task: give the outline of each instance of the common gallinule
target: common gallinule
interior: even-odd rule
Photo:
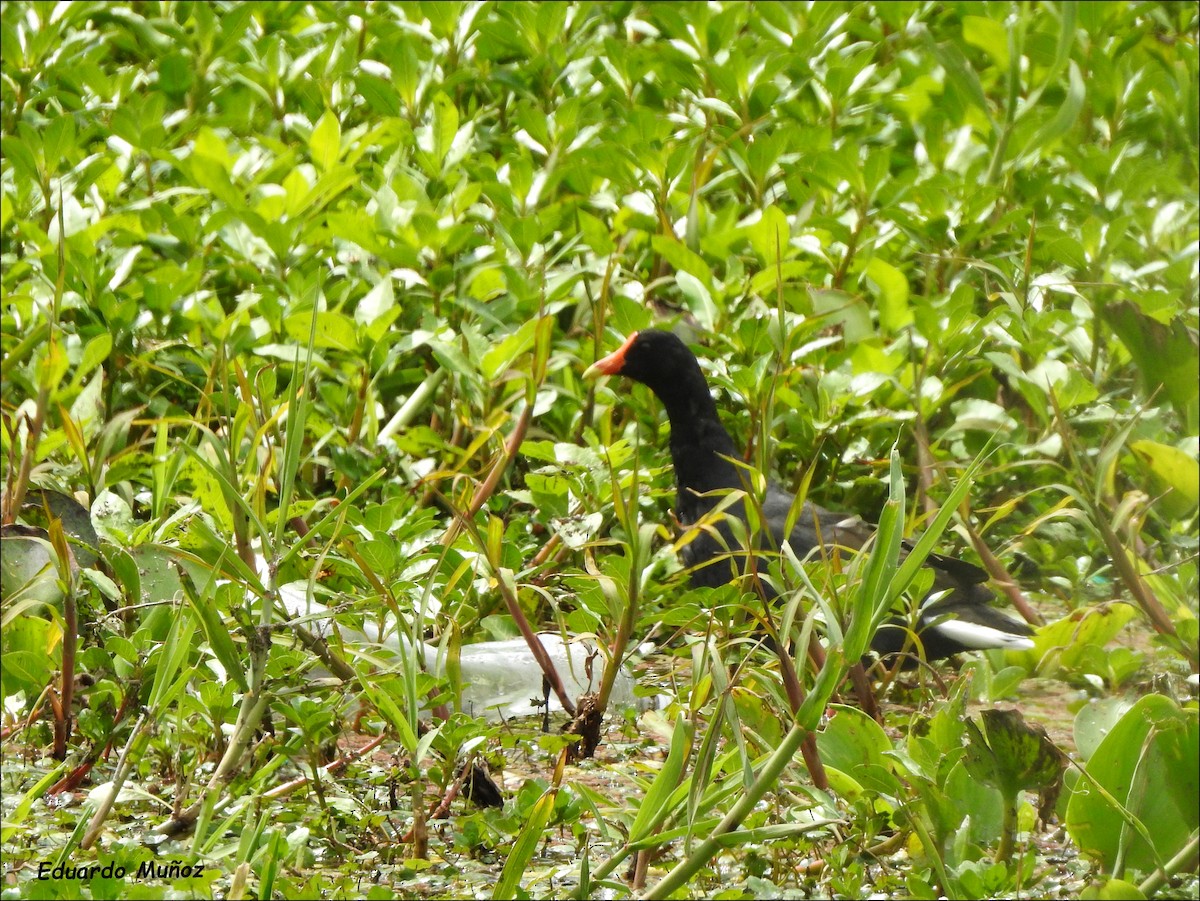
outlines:
[[[746,489],[743,470],[730,460],[738,455],[732,439],[718,417],[717,408],[697,358],[681,339],[669,331],[646,330],[633,333],[619,349],[591,366],[584,376],[622,375],[648,386],[665,406],[670,425],[670,450],[677,482],[676,516],[685,527],[695,523],[718,504],[729,489]],[[1030,649],[1032,628],[999,612],[990,604],[994,595],[984,586],[986,572],[972,564],[939,555],[929,555],[926,564],[934,573],[933,601],[926,601],[919,615],[914,652],[931,661],[965,651],[991,648]],[[830,512],[806,500],[786,541],[801,561],[819,546],[860,549],[874,530],[857,516]],[[740,571],[733,532],[724,520],[716,529],[702,529],[680,552],[693,586],[717,587],[736,577]],[[770,481],[761,506],[770,549],[781,546],[794,497]],[[872,648],[882,656],[897,654],[909,641],[904,618],[898,617],[883,626],[872,640]],[[725,515],[745,519],[744,500],[729,505]],[[760,589],[769,600],[776,593],[769,583],[759,578]]]

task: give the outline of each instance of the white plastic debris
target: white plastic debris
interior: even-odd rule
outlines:
[[[459,661],[461,675],[463,712],[496,720],[542,713],[546,695],[542,670],[523,638],[467,644],[461,647]],[[606,660],[593,641],[585,639],[564,640],[558,633],[541,633],[538,637],[559,676],[568,695],[574,699],[587,692],[598,691]],[[332,612],[319,602],[307,600],[304,582],[281,587],[281,599],[290,616],[306,618],[308,627],[327,635],[332,626]],[[377,627],[367,624],[362,631],[341,626],[341,636],[346,643],[364,648],[385,649],[398,656],[405,654],[411,645],[407,637],[392,629],[381,635]],[[645,702],[634,695],[634,680],[627,668],[621,668],[609,697],[612,708],[644,709]],[[425,670],[439,676],[445,673],[445,662],[436,645],[421,642]],[[549,712],[562,712],[563,708],[554,692],[549,691]]]

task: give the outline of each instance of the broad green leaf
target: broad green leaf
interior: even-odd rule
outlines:
[[[965,15],[962,26],[963,36],[967,43],[985,51],[994,61],[998,69],[1006,71],[1009,65],[1008,30],[1004,23],[987,16]]]
[[[328,173],[334,168],[340,156],[341,150],[341,129],[337,116],[330,110],[326,110],[313,128],[309,141],[310,152],[314,161],[321,170]]]
[[[954,421],[948,433],[968,430],[978,430],[990,433],[1013,430],[1016,425],[1009,412],[999,405],[987,400],[974,398],[966,400],[953,402],[950,406],[954,414]]]
[[[1146,439],[1130,442],[1129,447],[1147,468],[1159,485],[1170,489],[1181,503],[1181,509],[1185,511],[1200,503],[1200,466],[1195,457],[1175,447]]]
[[[1147,897],[1136,884],[1124,879],[1109,878],[1098,884],[1092,883],[1085,887],[1080,897],[1086,901],[1142,901]]]
[[[885,755],[893,746],[881,726],[859,709],[843,705],[832,705],[827,725],[817,735],[817,744],[824,762],[857,780],[865,767],[872,766],[887,770],[890,764]]]
[[[346,350],[355,350],[359,344],[354,320],[342,313],[331,311],[317,312],[317,327],[314,341],[316,347]],[[308,342],[312,319],[309,311],[288,317],[285,324],[289,336],[302,345],[297,350],[301,352]]]
[[[413,44],[405,35],[398,38],[398,47],[391,50],[388,60],[392,70],[392,78],[396,88],[406,107],[410,111],[414,108],[421,79],[422,67],[421,61]]]
[[[53,118],[46,127],[43,136],[43,142],[45,166],[47,173],[56,173],[60,163],[74,147],[75,139],[75,129],[74,114],[67,113]]]
[[[1043,727],[1027,723],[1017,709],[986,709],[981,714],[983,729],[970,719],[965,722],[969,739],[964,764],[972,776],[1000,790],[1006,799],[1013,801],[1021,790],[1046,790],[1058,781],[1066,764],[1066,755],[1053,744]]]
[[[501,269],[493,265],[484,265],[477,270],[469,282],[468,289],[471,296],[480,301],[489,301],[504,293],[507,287],[507,282]]]
[[[900,270],[875,256],[866,266],[866,276],[875,289],[878,305],[881,326],[886,332],[894,334],[913,322],[913,314],[909,307],[909,288],[907,279]]]
[[[706,286],[711,286],[713,278],[712,272],[702,258],[679,241],[671,237],[659,235],[654,235],[651,240],[651,245],[655,252],[659,254],[679,272],[685,272]]]
[[[193,183],[209,192],[228,207],[235,209],[243,207],[245,200],[242,194],[236,190],[225,167],[210,157],[197,154],[187,160],[187,171]]]
[[[1098,395],[1096,388],[1088,378],[1075,367],[1069,366],[1060,360],[1046,359],[1038,363],[1023,376],[1023,380],[1034,386],[1041,392],[1048,395],[1052,392],[1059,407],[1064,410],[1070,410],[1081,405],[1092,403]],[[1041,397],[1032,402],[1035,408],[1039,408]]]
[[[85,346],[80,358],[73,380],[73,384],[77,384],[103,362],[107,359],[111,352],[113,344],[112,334],[103,331],[90,340]]]
[[[443,39],[450,38],[454,33],[462,8],[463,4],[454,0],[436,0],[432,2],[425,1],[420,3],[421,12],[429,21],[431,29],[436,36]]]
[[[978,846],[985,846],[995,840],[1002,832],[1002,797],[1000,791],[972,775],[968,766],[960,760],[950,770],[944,784],[946,825],[951,833],[960,833],[963,839]],[[969,851],[965,853],[960,843],[956,842],[959,860],[969,856]]]
[[[15,172],[19,174],[27,183],[37,184],[40,180],[39,164],[29,141],[6,133],[0,139],[0,151],[6,163],[11,164]],[[4,196],[11,203],[9,192],[5,191]]]
[[[791,230],[786,216],[777,206],[769,206],[763,210],[759,220],[746,228],[747,236],[764,269],[772,267],[790,255]]]
[[[190,56],[175,51],[164,56],[158,66],[158,85],[161,90],[176,99],[181,99],[194,86],[197,64]]]
[[[34,607],[25,605],[16,595],[6,595],[5,621],[3,635],[4,668],[0,672],[0,683],[7,697],[23,691],[34,696],[52,681],[54,669],[61,665],[61,652],[63,629],[61,618],[47,619],[34,614]]]
[[[1063,669],[1069,672],[1078,667],[1089,646],[1102,647],[1114,638],[1136,615],[1136,610],[1132,605],[1124,603],[1109,603],[1101,606],[1082,608],[1062,619],[1039,628],[1033,639],[1035,646],[1032,650],[1010,652],[1010,659],[1043,676],[1050,676]]]
[[[587,244],[594,252],[604,255],[610,254],[615,248],[610,230],[603,220],[581,209],[577,213],[580,230]],[[652,240],[659,239],[659,235]]]
[[[845,343],[852,344],[875,337],[876,333],[867,304],[860,298],[841,290],[810,288],[809,292],[814,312],[824,317],[828,321],[841,326]]]
[[[226,143],[214,129],[208,126],[203,126],[197,132],[192,146],[193,156],[201,157],[217,164],[228,173],[233,161]]]
[[[1078,752],[1082,760],[1086,761],[1091,758],[1102,741],[1133,704],[1134,700],[1123,697],[1112,697],[1108,698],[1093,698],[1079,710],[1075,717],[1073,728],[1073,735]]]
[[[502,374],[512,366],[519,356],[529,351],[533,346],[539,319],[531,319],[523,324],[519,329],[488,349],[480,362],[480,371],[484,378],[494,383]]]
[[[1184,709],[1163,695],[1147,695],[1135,703],[1105,737],[1085,766],[1087,775],[1078,781],[1067,806],[1066,827],[1082,850],[1099,858],[1110,872],[1121,855],[1128,866],[1146,873],[1177,855],[1200,825],[1200,772],[1195,764],[1200,755],[1200,722],[1195,708]]]
[[[1200,394],[1200,351],[1195,332],[1189,329],[1182,317],[1174,317],[1167,326],[1145,314],[1129,301],[1103,306],[1103,317],[1128,349],[1138,368],[1147,392],[1162,391],[1172,402],[1180,413],[1195,427],[1197,399]]]
[[[357,324],[369,326],[382,316],[390,312],[395,305],[395,301],[391,278],[385,276],[357,303],[354,309],[354,320]]]
[[[439,164],[444,162],[450,150],[459,127],[459,113],[453,101],[444,93],[440,92],[433,97],[432,127],[433,147],[433,156]]]
[[[701,326],[707,330],[715,329],[719,314],[716,306],[710,293],[702,281],[685,271],[678,271],[676,275],[676,281],[687,303],[688,308]]]

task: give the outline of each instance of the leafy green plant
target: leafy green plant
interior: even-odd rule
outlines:
[[[1195,827],[1183,813],[1147,808],[1154,786],[1195,764],[1193,703],[1172,700],[1196,665],[1196,600],[1198,25],[1194,4],[526,4],[10,3],[0,11],[0,460],[3,590],[4,849],[18,895],[459,895],[507,887],[515,893],[712,894],[1083,894],[1091,859],[1108,881],[1096,891],[1188,894]],[[768,613],[735,586],[712,594],[681,589],[660,418],[648,393],[616,394],[580,380],[610,332],[674,326],[697,347],[746,466],[826,506],[886,521],[874,553],[837,572],[816,561],[768,561],[769,575],[791,589],[775,624],[802,647],[824,633],[828,660],[771,657],[748,634]],[[863,703],[877,692],[840,684],[886,600],[921,586],[891,568],[890,545],[904,533],[979,560],[1008,601],[1043,620],[1034,651],[888,677],[878,689],[882,733],[845,707],[823,720],[826,698]],[[648,635],[663,649],[637,671],[666,709],[641,718],[610,710],[594,758],[559,767],[565,738],[451,714],[461,687],[458,648],[526,630],[590,635],[606,646],[604,685]],[[975,699],[1015,698],[1052,733],[1083,685],[1100,704],[1123,692],[1153,723],[1112,719],[1130,773],[1075,733],[1086,759],[1060,808],[1068,833],[1016,844],[1009,864],[992,862],[1002,826],[1000,795],[966,773],[962,719]],[[158,850],[208,864],[204,879],[34,881],[39,862],[142,864],[143,836],[164,822],[187,827]],[[506,790],[506,809],[476,812],[465,801],[463,769],[487,763]],[[445,679],[410,650],[426,640],[440,649]],[[1034,830],[1032,806],[1018,803],[1018,835]],[[1171,825],[1162,838],[1137,829],[1159,816]],[[492,851],[521,843],[508,869]],[[38,802],[89,794],[85,807]],[[350,709],[371,738],[351,736]]]
[[[1079,779],[1075,780],[1067,806],[1065,822],[1082,849],[1100,860],[1106,872],[1121,880],[1129,869],[1147,874],[1167,869],[1167,863],[1194,841],[1198,825],[1193,799],[1200,791],[1193,765],[1199,733],[1195,709],[1183,709],[1163,696],[1149,695],[1126,709],[1089,756]]]

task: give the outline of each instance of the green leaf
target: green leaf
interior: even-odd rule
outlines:
[[[789,256],[791,232],[786,216],[777,206],[769,206],[763,210],[758,221],[746,227],[747,236],[755,253],[761,262],[764,269],[772,267]]]
[[[667,757],[638,808],[634,821],[630,828],[628,841],[632,844],[650,835],[658,825],[662,823],[670,812],[667,802],[679,786],[691,748],[694,727],[689,720],[681,716],[676,721]]]
[[[866,267],[866,277],[874,287],[879,309],[880,324],[884,331],[894,334],[913,322],[913,314],[909,307],[909,287],[907,279],[900,270],[875,256]]]
[[[27,183],[36,184],[41,180],[38,163],[29,143],[21,138],[6,133],[0,139],[0,153],[6,162],[11,164],[15,172]],[[10,193],[5,191],[3,197],[11,204]]]
[[[397,704],[391,693],[382,686],[376,682],[364,682],[363,686],[364,692],[384,717],[396,730],[403,746],[407,753],[411,755],[416,753],[419,743],[417,735],[407,717]]]
[[[1086,86],[1076,61],[1071,60],[1068,65],[1069,82],[1064,100],[1052,119],[1044,124],[1030,140],[1025,149],[1026,153],[1044,149],[1065,135],[1075,124],[1083,107],[1086,95]]]
[[[52,395],[56,392],[70,365],[67,355],[63,352],[61,343],[55,339],[46,344],[45,352],[39,361],[38,370],[38,386]]]
[[[206,190],[231,209],[239,209],[245,206],[245,198],[234,186],[229,176],[229,171],[222,162],[206,154],[195,152],[186,162],[186,171],[194,184]]]
[[[193,157],[201,157],[217,164],[228,173],[232,165],[233,161],[225,141],[212,127],[205,125],[197,131],[192,147]]]
[[[110,355],[113,344],[112,334],[106,332],[102,332],[91,339],[85,346],[72,380],[73,385],[76,385],[86,377]]]
[[[875,337],[876,333],[867,304],[860,298],[841,290],[811,288],[809,292],[814,312],[841,326],[844,339],[847,344],[852,344]]]
[[[982,112],[987,116],[989,124],[992,120],[991,110],[979,78],[960,49],[949,42],[936,43],[930,32],[925,32],[927,46],[931,46],[937,58],[945,69],[947,83],[954,86]]]
[[[954,402],[950,405],[954,415],[953,425],[947,431],[947,435],[966,430],[976,430],[992,433],[1000,431],[1008,432],[1016,429],[1016,422],[1003,407],[988,400],[977,398]]]
[[[945,818],[937,827],[953,837],[958,859],[970,859],[971,853],[964,845],[972,844],[983,846],[995,840],[1002,833],[1003,807],[1004,802],[999,790],[972,775],[967,765],[961,760],[953,765],[945,778],[943,803],[939,815]],[[958,749],[946,749],[951,752]]]
[[[1134,704],[1107,735],[1084,767],[1088,777],[1079,779],[1069,801],[1065,820],[1068,831],[1083,851],[1099,858],[1110,873],[1120,858],[1126,866],[1143,871],[1152,871],[1179,852],[1200,825],[1200,773],[1195,764],[1200,755],[1200,721],[1195,708],[1183,709],[1163,695],[1147,695]],[[1140,829],[1128,820],[1131,816],[1144,825]]]
[[[6,593],[5,598],[3,637],[4,668],[0,673],[0,681],[6,697],[21,691],[36,694],[51,682],[54,669],[60,665],[63,630],[61,618],[46,619],[34,614],[40,601],[24,600],[15,593]]]
[[[505,864],[491,896],[497,899],[516,898],[522,875],[543,839],[543,831],[553,812],[559,789],[555,786],[547,789],[534,805],[516,840],[509,849]]]
[[[74,147],[75,139],[75,124],[73,114],[67,113],[52,119],[46,127],[42,138],[46,173],[51,174],[57,172],[60,163]],[[8,147],[6,142],[5,151]]]
[[[484,378],[491,382],[495,382],[510,368],[519,356],[526,353],[533,347],[539,319],[531,319],[524,323],[519,329],[488,349],[480,362],[480,371]]]
[[[420,83],[422,68],[421,61],[411,40],[406,37],[399,37],[398,42],[399,47],[392,50],[388,60],[392,70],[392,80],[407,109],[411,111],[415,106],[418,87]]]
[[[1014,370],[1020,379],[1018,385],[1035,410],[1048,410],[1054,407],[1045,401],[1052,395],[1061,409],[1070,410],[1084,404],[1091,404],[1098,396],[1097,390],[1090,380],[1077,367],[1069,366],[1059,359],[1043,359],[1025,373]]]
[[[1166,488],[1175,493],[1165,498],[1169,502],[1177,500],[1176,515],[1183,516],[1195,508],[1200,501],[1200,466],[1194,456],[1176,447],[1145,439],[1130,442],[1129,447],[1150,472],[1159,489]]]
[[[599,218],[588,213],[582,209],[577,212],[580,230],[585,241],[592,250],[598,254],[605,255],[611,254],[616,246],[612,238],[609,227]],[[660,240],[661,236],[656,235],[652,240]]]
[[[1109,878],[1098,884],[1090,884],[1083,889],[1080,897],[1086,901],[1142,901],[1147,897],[1135,884],[1123,879]]]
[[[158,86],[166,94],[179,99],[190,90],[194,83],[196,68],[196,64],[189,56],[176,52],[168,54],[160,60],[158,67]]]
[[[484,265],[479,268],[472,277],[468,286],[468,291],[473,298],[482,301],[489,301],[504,293],[508,286],[503,273],[498,266],[490,265]]]
[[[149,707],[157,713],[162,713],[166,705],[179,687],[178,683],[172,688],[171,683],[192,651],[192,636],[195,630],[195,622],[190,613],[195,607],[178,606],[173,609],[172,625],[168,637],[157,658],[153,684],[149,696]]]
[[[433,97],[433,117],[432,121],[433,155],[435,160],[440,164],[444,162],[451,148],[459,127],[459,113],[452,99],[444,93],[440,92]]]
[[[389,276],[384,276],[356,305],[354,311],[354,320],[356,324],[369,326],[381,317],[386,315],[393,309],[395,302],[392,280]]]
[[[331,311],[317,312],[317,325],[314,341],[316,347],[337,349],[349,351],[358,348],[358,338],[354,321],[343,313]],[[312,322],[311,312],[303,312],[288,317],[285,322],[287,332],[290,337],[306,346]]]
[[[1197,400],[1200,395],[1200,348],[1195,333],[1190,330],[1182,317],[1174,317],[1168,326],[1145,314],[1132,303],[1126,301],[1102,307],[1102,315],[1128,349],[1140,373],[1145,389],[1149,392],[1162,391],[1191,425],[1195,428]]]
[[[676,281],[686,301],[689,310],[703,328],[710,331],[715,329],[719,313],[710,293],[702,281],[685,271],[678,271],[676,275]]]
[[[964,15],[962,29],[964,40],[969,44],[985,51],[993,60],[999,69],[1006,71],[1009,65],[1008,30],[1005,24],[992,18],[984,16]]]
[[[982,712],[983,731],[970,719],[965,723],[970,737],[964,762],[971,775],[999,789],[1006,799],[1013,799],[1022,790],[1044,790],[1058,782],[1066,765],[1066,755],[1053,744],[1043,727],[1026,723],[1017,709],[987,709]]]
[[[331,110],[327,110],[320,118],[313,129],[309,141],[309,147],[313,160],[322,171],[327,172],[332,171],[340,156],[341,150],[341,135],[340,124],[336,115]]]
[[[1008,652],[1010,659],[1043,677],[1049,677],[1061,671],[1072,672],[1078,668],[1086,655],[1088,647],[1102,647],[1114,638],[1136,615],[1136,610],[1132,605],[1123,603],[1110,603],[1099,606],[1082,608],[1059,621],[1040,627],[1033,638],[1034,648],[1027,651]]]
[[[899,789],[899,782],[890,775],[890,764],[886,755],[891,751],[892,745],[882,727],[873,719],[858,709],[844,705],[831,705],[827,723],[817,736],[817,745],[823,762],[860,782],[870,768],[872,776],[872,788],[877,789],[881,777],[891,784],[893,792]]]
[[[453,35],[461,14],[463,3],[452,0],[435,0],[431,2],[424,0],[420,4],[421,13],[429,20],[431,31],[439,38],[446,39]]]
[[[670,265],[680,272],[685,272],[707,287],[712,285],[713,275],[711,270],[701,257],[679,241],[670,236],[654,235],[651,239],[651,245],[655,252],[662,256]]]
[[[21,796],[20,800],[14,804],[4,818],[4,822],[0,836],[0,841],[7,842],[19,831],[17,827],[26,820],[35,803],[41,799],[45,793],[61,776],[68,765],[66,761],[51,768]]]
[[[1135,702],[1131,698],[1121,697],[1092,699],[1080,709],[1075,718],[1073,726],[1073,734],[1077,750],[1082,760],[1087,761],[1092,757],[1100,744]]]
[[[234,583],[229,583],[219,586],[206,585],[201,595],[189,586],[190,579],[184,578],[185,592],[197,615],[209,645],[217,659],[225,670],[227,677],[232,679],[243,693],[249,688],[245,673],[245,665],[239,655],[231,633],[220,613],[244,601],[245,588]]]

